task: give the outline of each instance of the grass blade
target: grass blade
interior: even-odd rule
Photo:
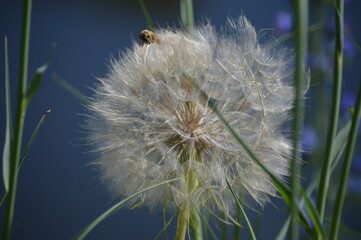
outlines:
[[[154,239],[155,240],[159,239],[159,238],[167,228],[172,222],[177,215],[178,213],[178,211],[175,212],[175,213],[170,219],[164,226],[158,234]]]
[[[290,206],[291,202],[291,191],[289,187],[277,176],[266,166],[258,158],[241,138],[234,130],[220,112],[212,101],[208,101],[208,105],[211,110],[216,114],[219,119],[224,125],[225,127],[250,157],[263,171],[267,173],[270,178],[275,185],[275,186],[282,196],[283,200]],[[307,220],[305,213],[299,205],[297,205],[300,212],[301,212],[301,216],[299,218],[300,222],[308,233],[311,233],[312,229]],[[202,98],[206,99],[210,99],[205,91],[204,92],[192,78],[188,78],[192,81],[193,86],[199,91]]]
[[[243,216],[250,231],[251,236],[253,240],[255,240],[257,239],[252,227],[248,218],[248,217],[245,212],[242,206],[237,197],[234,193],[227,179],[226,178],[226,182],[228,187],[236,201],[239,209],[241,210],[242,216]]]
[[[80,240],[85,238],[96,226],[107,218],[121,209],[129,201],[141,194],[146,192],[150,190],[165,184],[179,180],[181,178],[177,178],[169,180],[168,180],[152,186],[144,189],[128,197],[114,205],[110,208],[107,210],[92,222],[77,234],[73,237],[73,239]]]
[[[18,168],[18,172],[32,144],[35,139],[40,128],[44,121],[46,116],[51,112],[51,110],[47,110],[42,116],[37,125],[34,131],[33,132],[31,137],[26,146],[24,151],[21,156],[20,161]]]
[[[205,217],[200,213],[198,209],[197,208],[200,217],[202,221],[202,222],[210,235],[211,236],[213,240],[218,240],[217,236],[216,235],[209,224],[207,219],[205,219]],[[208,237],[204,238],[207,239],[208,239]]]
[[[348,141],[349,136],[352,123],[352,121],[349,121],[346,125],[341,128],[337,135],[335,139],[334,146],[332,149],[331,153],[332,165],[331,164],[332,171],[336,166],[340,159],[344,151]]]
[[[43,75],[47,69],[50,63],[53,53],[53,51],[51,51],[51,52],[47,58],[47,59],[43,65],[37,68],[35,75],[27,91],[26,98],[27,102],[26,105],[28,105],[31,100],[33,96],[39,88],[40,87]]]
[[[22,141],[23,131],[25,118],[26,108],[26,92],[27,80],[28,66],[29,52],[30,32],[31,18],[32,0],[24,0],[22,24],[22,30],[20,64],[19,75],[17,108],[15,122],[14,140],[12,142],[10,157],[10,173],[8,195],[4,221],[3,236],[3,240],[9,240],[11,235],[13,216],[14,214],[17,184],[18,178],[18,172],[17,170],[20,158]]]
[[[296,59],[295,82],[295,100],[293,114],[294,118],[293,127],[293,151],[291,165],[291,202],[290,209],[291,213],[290,234],[290,239],[297,240],[299,236],[299,225],[298,221],[299,217],[299,208],[298,203],[300,183],[301,167],[299,160],[300,144],[303,121],[303,117],[304,105],[303,98],[305,82],[305,70],[306,56],[305,51],[307,51],[307,38],[308,16],[308,1],[297,1],[295,4],[295,11],[296,21],[295,25],[296,39]]]
[[[5,85],[6,107],[6,120],[5,139],[5,143],[4,143],[2,164],[3,170],[3,180],[6,193],[9,189],[10,175],[10,165],[11,143],[13,138],[12,123],[11,103],[10,84],[9,70],[8,57],[8,48],[7,39],[5,36],[4,40],[5,56]]]
[[[147,24],[150,28],[152,30],[156,29],[155,28],[154,24],[150,15],[148,9],[145,4],[143,0],[138,0],[140,6],[142,10],[144,16],[146,20]]]
[[[51,110],[49,110],[45,112],[39,121],[34,131],[33,132],[31,137],[22,155],[21,156],[17,171],[19,172],[20,169],[23,162],[24,161],[27,154],[32,144],[35,139],[40,128],[44,121],[44,120],[48,113],[50,113]],[[7,195],[7,192],[5,192],[2,197],[0,201],[0,208]]]
[[[322,225],[320,221],[320,218],[316,209],[312,204],[308,196],[303,188],[301,188],[301,192],[303,199],[304,200],[308,211],[311,218],[313,222],[318,236],[321,236],[324,240],[325,238],[325,232]]]
[[[69,83],[63,79],[56,75],[53,75],[53,80],[58,84],[68,91],[70,93],[80,100],[81,101],[86,105],[89,103],[89,100],[87,96],[86,96],[74,87]]]
[[[320,181],[317,199],[317,208],[319,212],[321,222],[323,222],[324,213],[325,209],[327,194],[329,185],[329,181],[331,176],[331,169],[332,161],[331,157],[332,149],[334,146],[334,142],[337,131],[340,102],[342,82],[343,53],[343,0],[337,0],[335,8],[336,30],[336,42],[335,46],[334,69],[333,76],[334,74],[333,84],[332,101],[330,117],[330,121],[325,152],[325,158],[323,161]]]
[[[337,194],[336,201],[334,207],[331,227],[330,232],[331,239],[337,239],[341,218],[344,202],[349,174],[355,145],[357,137],[359,121],[361,116],[361,83],[358,92],[357,99],[355,107],[355,112],[352,119],[352,124],[351,126],[349,140],[346,147],[345,158],[342,166],[341,179]]]

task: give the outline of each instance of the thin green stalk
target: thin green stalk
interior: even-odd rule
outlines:
[[[349,174],[355,145],[357,137],[358,130],[359,120],[361,116],[361,85],[360,83],[357,99],[355,108],[355,112],[353,116],[349,139],[347,145],[345,155],[345,160],[342,166],[341,181],[338,189],[336,201],[334,207],[332,222],[330,232],[330,236],[329,234],[331,240],[336,240],[338,235],[343,207]]]
[[[201,216],[201,211],[197,211],[199,210],[197,208],[193,208],[191,212],[191,219],[190,224],[192,228],[194,240],[203,240],[203,232]]]
[[[9,189],[4,222],[3,237],[4,240],[10,239],[15,203],[17,182],[18,178],[18,173],[17,169],[19,164],[21,151],[22,139],[24,122],[26,110],[26,106],[27,100],[26,96],[27,84],[28,60],[29,52],[30,30],[32,0],[24,0],[23,16],[22,29],[21,50],[20,61],[20,74],[18,92],[17,109],[16,116],[15,129],[14,140],[12,143],[10,169],[10,176]]]
[[[338,120],[341,91],[342,81],[343,53],[343,0],[337,0],[335,9],[336,25],[336,42],[335,46],[334,69],[333,76],[334,74],[333,84],[332,103],[330,117],[330,122],[325,153],[325,158],[323,161],[318,193],[317,200],[317,208],[319,212],[320,216],[320,221],[323,222],[325,209],[326,200],[331,172],[332,159],[331,155],[333,146],[337,131]]]
[[[188,31],[192,29],[194,25],[193,6],[192,0],[180,0],[180,4],[181,18],[184,25]]]
[[[140,6],[142,10],[143,14],[146,19],[146,21],[151,30],[153,30],[154,32],[155,27],[150,14],[147,7],[146,6],[143,0],[138,0]]]
[[[304,107],[303,98],[305,71],[305,67],[307,47],[307,37],[308,15],[308,1],[296,1],[295,9],[296,23],[296,65],[295,88],[295,96],[294,119],[294,129],[293,127],[294,135],[293,150],[291,166],[291,197],[292,199],[290,209],[291,207],[291,221],[290,228],[291,239],[297,240],[299,236],[299,226],[298,221],[299,215],[298,204],[301,167],[299,163],[299,151],[303,120],[303,111]]]

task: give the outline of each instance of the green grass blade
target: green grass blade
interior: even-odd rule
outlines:
[[[340,104],[342,81],[343,55],[343,11],[343,0],[337,0],[335,9],[336,29],[336,38],[333,74],[334,75],[333,84],[332,100],[330,116],[330,122],[329,126],[326,146],[325,151],[325,157],[322,164],[321,176],[320,181],[317,199],[317,208],[319,212],[321,222],[323,222],[324,213],[325,209],[327,194],[329,186],[329,182],[331,175],[331,169],[332,161],[331,157],[332,149],[334,146],[334,142],[337,131]]]
[[[278,240],[282,240],[286,239],[287,234],[291,221],[291,215],[289,215],[284,223],[284,224],[275,239]]]
[[[175,213],[170,219],[164,226],[154,239],[155,240],[159,239],[159,238],[167,228],[172,222],[177,215],[178,213],[178,211],[175,212]]]
[[[351,35],[345,28],[344,31],[345,34],[357,50],[358,51],[361,53],[361,48],[356,42]]]
[[[147,24],[150,28],[152,30],[156,29],[155,28],[155,26],[153,22],[150,14],[147,7],[146,6],[143,0],[138,0],[140,6],[142,10],[144,16],[146,20]]]
[[[311,218],[313,222],[318,236],[323,237],[321,238],[325,239],[325,232],[321,223],[319,215],[316,209],[312,204],[308,196],[303,188],[301,188],[301,192],[303,199],[304,200],[308,211]]]
[[[251,225],[247,215],[244,210],[238,198],[233,191],[233,190],[230,185],[227,179],[226,178],[226,182],[228,187],[237,203],[238,207],[240,210],[242,214],[242,216],[243,216],[250,231],[251,236],[253,240],[255,240],[257,239],[253,229]]]
[[[81,101],[86,105],[89,103],[89,98],[82,93],[74,87],[69,83],[63,79],[56,75],[54,75],[53,78],[54,81],[65,89],[70,93]]]
[[[355,108],[355,112],[352,119],[352,124],[351,126],[349,140],[346,147],[344,162],[343,162],[341,174],[341,179],[337,194],[336,201],[334,207],[331,227],[330,232],[331,239],[337,239],[341,218],[344,202],[346,191],[349,174],[352,160],[354,149],[357,137],[359,123],[361,115],[361,84],[360,84],[357,97]]]
[[[332,162],[331,166],[332,170],[335,168],[341,157],[346,147],[348,140],[352,123],[352,121],[350,121],[340,129],[335,139],[334,143],[334,147],[332,148],[331,155]]]
[[[28,152],[30,148],[38,133],[38,132],[44,121],[46,116],[51,112],[51,110],[47,110],[42,116],[33,132],[30,138],[30,139],[27,144],[24,151],[21,156],[20,161],[18,168],[18,172],[22,164],[25,159]]]
[[[361,239],[361,233],[355,231],[341,224],[340,225],[340,229],[347,233],[357,237]],[[325,219],[325,223],[326,222],[330,224],[333,222],[329,219]]]
[[[296,18],[295,21],[296,43],[296,54],[295,85],[295,100],[293,112],[294,121],[293,124],[293,149],[291,165],[291,203],[290,208],[291,214],[290,235],[290,239],[295,240],[299,239],[299,208],[298,203],[300,183],[301,167],[299,159],[301,135],[303,123],[303,115],[304,107],[303,96],[305,87],[305,69],[307,45],[308,10],[308,1],[295,1],[295,14]]]
[[[194,24],[193,7],[193,5],[192,0],[180,0],[180,7],[181,19],[184,27],[189,31],[193,28]]]
[[[4,220],[3,235],[3,240],[9,240],[11,235],[13,218],[15,206],[17,184],[18,180],[18,173],[17,169],[20,159],[23,131],[26,112],[26,92],[27,80],[28,66],[29,52],[30,32],[31,18],[32,0],[24,0],[23,9],[21,42],[19,78],[18,87],[18,95],[14,134],[14,138],[11,144],[10,163],[10,173],[8,194]]]
[[[23,162],[24,161],[27,154],[32,144],[35,139],[40,128],[44,121],[44,120],[48,113],[50,113],[50,110],[49,110],[45,112],[39,121],[34,131],[33,132],[31,137],[22,155],[21,156],[17,171],[19,172],[20,169]],[[7,192],[5,192],[2,197],[0,201],[0,208],[3,203],[7,195]]]
[[[27,106],[31,100],[33,96],[39,88],[40,87],[43,75],[47,69],[49,65],[53,54],[53,49],[47,58],[47,59],[43,65],[37,68],[35,75],[27,91],[26,97],[27,101]]]
[[[11,156],[10,158],[12,144],[11,143],[13,138],[12,123],[11,101],[10,86],[9,68],[8,59],[8,48],[7,39],[5,36],[4,40],[5,58],[5,85],[6,107],[6,118],[5,141],[3,151],[2,168],[3,166],[3,180],[6,193],[9,189],[10,175],[10,162]]]
[[[223,116],[219,111],[213,102],[208,101],[208,105],[211,110],[216,114],[219,119],[224,125],[225,127],[250,157],[262,170],[268,174],[275,186],[282,196],[285,202],[290,206],[291,202],[291,191],[289,187],[265,165],[262,162],[252,151],[236,132],[234,130]],[[312,229],[307,220],[305,212],[297,205],[302,215],[298,218],[306,231],[310,232]],[[201,97],[205,99],[209,99],[207,93],[200,89],[197,83],[192,78],[188,78],[192,81],[193,86],[200,92]]]
[[[141,194],[146,192],[150,190],[165,184],[173,182],[178,180],[181,178],[176,178],[174,179],[168,180],[152,186],[144,189],[128,197],[114,205],[110,208],[107,210],[92,222],[77,234],[73,237],[73,239],[80,240],[85,238],[96,226],[107,218],[121,209],[129,201]]]
[[[199,212],[198,208],[197,210],[198,212],[202,222],[210,235],[211,236],[213,240],[218,240],[217,236],[216,235],[211,227],[208,222],[210,222]],[[208,239],[208,237],[204,238],[207,239]]]

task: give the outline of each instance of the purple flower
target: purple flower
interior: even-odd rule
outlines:
[[[317,147],[319,140],[313,128],[309,126],[305,126],[303,130],[302,140],[302,144],[303,148],[306,152],[307,153],[311,152]]]
[[[275,29],[278,34],[283,34],[288,32],[291,31],[292,27],[292,20],[291,15],[289,12],[283,11],[279,11],[278,13],[277,11],[275,22]]]
[[[341,100],[341,111],[345,112],[343,113],[349,112],[349,107],[353,107],[355,104],[356,96],[354,94],[350,93],[346,93],[342,95]]]

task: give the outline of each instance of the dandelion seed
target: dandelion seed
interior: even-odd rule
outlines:
[[[111,192],[116,196],[125,197],[152,185],[177,177],[181,180],[147,192],[140,197],[144,204],[150,207],[162,206],[165,200],[169,207],[181,208],[185,211],[196,207],[204,207],[212,211],[221,211],[231,217],[235,202],[227,186],[226,178],[237,195],[241,197],[245,204],[263,204],[276,194],[276,189],[267,175],[250,158],[227,130],[214,112],[207,105],[212,102],[237,133],[270,170],[280,177],[288,176],[288,160],[291,153],[291,143],[284,128],[284,123],[289,120],[289,110],[293,107],[294,91],[292,86],[293,72],[293,55],[290,50],[275,46],[274,42],[270,43],[260,41],[254,28],[245,17],[241,17],[235,22],[230,20],[224,32],[219,33],[209,24],[202,25],[187,32],[180,30],[160,29],[155,32],[143,32],[140,37],[145,44],[141,45],[134,43],[131,49],[126,50],[119,59],[111,61],[109,73],[105,77],[100,79],[89,107],[90,113],[87,126],[90,132],[89,138],[99,156],[98,162],[101,172],[101,176]],[[205,99],[198,88],[208,94],[209,98]],[[193,81],[197,83],[198,89],[193,85]]]

